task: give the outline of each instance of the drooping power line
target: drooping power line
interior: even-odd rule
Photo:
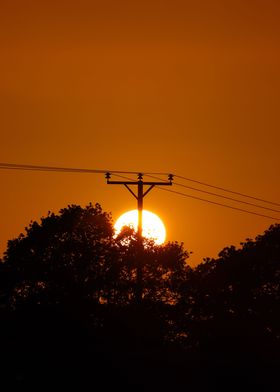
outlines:
[[[151,176],[165,175],[169,175],[170,173],[149,172],[129,171],[111,170],[91,169],[60,167],[37,165],[33,165],[9,163],[0,163],[0,169],[19,170],[42,171],[61,172],[101,174],[110,172],[118,177],[130,180],[132,179],[121,175],[122,174],[138,175],[140,173]],[[162,188],[157,188],[160,189],[165,190],[182,196],[191,198],[217,205],[255,215],[276,220],[280,220],[280,219],[236,207],[231,206],[206,199],[201,198],[173,190]],[[280,206],[280,204],[238,192],[233,191],[225,188],[219,187],[199,181],[195,180],[179,175],[174,175],[176,177],[187,181],[191,181],[202,185],[210,187],[241,196],[256,200],[275,205]],[[245,204],[260,208],[277,212],[279,211],[255,204],[217,194],[213,192],[210,192],[175,182],[174,185],[180,186],[197,191]]]
[[[255,207],[274,212],[280,213],[280,210],[273,209],[268,207],[262,206],[258,204],[248,202],[238,199],[226,196],[216,193],[208,191],[207,191],[193,187],[181,183],[175,182],[173,182],[173,186],[174,185],[182,187],[199,192],[211,195],[225,199],[236,202],[244,204]],[[147,176],[159,180],[160,178],[155,176],[149,175]]]
[[[61,167],[48,166],[38,165],[16,164],[12,163],[0,163],[0,169],[21,170],[41,171],[64,172],[82,173],[99,174],[103,174],[109,172],[113,174],[117,173],[138,175],[140,172],[144,175],[147,174],[162,175],[166,176],[171,173],[161,173],[157,172],[153,173],[152,172],[130,171],[126,171],[103,169],[92,169]]]
[[[280,221],[280,219],[275,217],[270,216],[261,214],[251,211],[235,207],[220,203],[194,196],[186,194],[186,193],[176,191],[159,187],[157,189],[163,190],[166,191],[180,195],[186,197],[191,198],[202,201],[220,206],[247,213],[275,220]]]
[[[280,206],[280,203],[273,202],[268,200],[256,197],[246,194],[238,192],[225,188],[213,185],[203,182],[192,179],[176,174],[175,175],[176,177],[184,180],[196,183],[202,185],[220,190],[226,192],[234,194],[241,196],[259,201],[278,206]]]
[[[275,220],[280,221],[280,219],[270,216],[251,211],[232,206],[225,204],[217,202],[202,198],[186,194],[187,193],[179,192],[174,190],[163,188],[159,186],[158,185],[157,189],[163,190],[182,196],[195,199],[201,201],[216,205],[235,210],[246,213],[251,214],[262,217]],[[131,180],[131,178],[117,174],[116,175],[116,176],[127,180]]]

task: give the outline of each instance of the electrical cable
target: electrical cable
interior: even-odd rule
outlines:
[[[222,198],[232,201],[244,204],[255,207],[260,208],[266,210],[275,212],[280,213],[280,210],[273,209],[268,207],[260,206],[262,205],[252,203],[237,199],[222,195],[218,194],[213,192],[207,191],[193,187],[176,182],[173,182],[174,185],[182,187],[196,191],[207,194]],[[149,175],[146,176],[159,180],[160,180],[160,178],[155,176]]]
[[[93,169],[74,168],[64,167],[45,166],[41,165],[13,164],[15,163],[2,163],[4,162],[0,163],[0,169],[20,170],[43,171],[66,172],[89,173],[93,174],[94,173],[100,174],[104,174],[108,172],[113,174],[117,173],[130,174],[139,175],[137,174],[141,173],[144,175],[148,174],[161,175],[168,175],[169,173],[150,172],[132,171],[109,170]]]
[[[251,214],[262,217],[275,220],[280,221],[280,219],[278,218],[266,215],[243,209],[216,202],[206,199],[201,198],[184,193],[176,191],[169,189],[163,188],[159,186],[155,188],[162,190],[176,194],[186,197],[195,199],[201,201],[208,202],[208,203],[216,205],[235,210],[246,213]],[[130,178],[125,176],[120,175],[116,175],[117,177],[128,180],[129,181],[134,181]]]
[[[173,175],[176,176],[176,177],[184,180],[194,182],[205,186],[210,187],[230,193],[245,197],[250,198],[255,200],[264,202],[270,204],[278,206],[280,206],[280,203],[278,203],[259,198],[238,192],[225,188],[213,185],[203,182],[192,179],[176,174]]]
[[[191,198],[202,201],[206,202],[220,206],[232,209],[259,216],[275,220],[280,221],[280,219],[275,217],[270,216],[261,214],[251,211],[239,208],[216,202],[201,198],[184,193],[168,189],[162,188],[158,186],[157,189],[158,189],[173,193],[186,197]]]
[[[86,173],[96,173],[100,174],[111,173],[121,178],[131,180],[130,178],[119,175],[122,174],[130,174],[137,175],[140,173],[151,177],[154,175],[169,175],[169,173],[147,172],[126,171],[112,170],[88,169],[77,168],[59,167],[36,165],[32,165],[9,163],[0,163],[0,169],[21,170],[42,171],[63,172]],[[280,219],[235,207],[212,201],[172,190],[158,187],[159,189],[178,194],[183,196],[192,198],[213,204],[248,213],[272,219],[279,220]],[[179,175],[173,175],[184,180],[193,182],[220,190],[256,200],[275,205],[280,206],[280,204],[263,199],[254,197],[249,195],[233,191],[225,188],[219,187],[199,181],[195,180]],[[272,211],[279,212],[279,211],[255,204],[239,200],[203,190],[191,187],[180,183],[174,182],[174,185],[180,186],[197,191],[220,197],[237,202]]]

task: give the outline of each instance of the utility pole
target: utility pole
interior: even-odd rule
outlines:
[[[116,185],[124,185],[128,190],[137,200],[138,218],[137,238],[138,248],[137,274],[136,281],[137,279],[137,288],[135,298],[137,303],[141,303],[143,291],[142,278],[142,268],[143,246],[143,202],[144,198],[156,185],[163,186],[172,186],[173,177],[172,173],[168,175],[168,181],[163,182],[143,181],[143,174],[139,172],[137,181],[114,181],[110,180],[111,176],[111,172],[107,172],[105,176],[107,184]],[[137,187],[137,194],[129,187],[134,185],[138,186]],[[144,191],[144,186],[148,186],[148,190]]]

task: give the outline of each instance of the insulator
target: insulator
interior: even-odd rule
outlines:
[[[174,175],[173,174],[169,174],[168,176],[168,180],[171,181],[173,181],[174,177]]]
[[[111,175],[108,171],[105,175],[105,177],[108,181],[111,177]]]
[[[143,179],[143,175],[144,174],[140,173],[138,175],[138,180],[142,180]]]

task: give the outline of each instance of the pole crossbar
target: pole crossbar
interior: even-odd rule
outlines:
[[[121,185],[119,184],[128,185],[138,185],[139,183],[139,181],[115,181],[107,180],[107,184],[116,185]],[[164,182],[154,182],[150,181],[144,182],[146,181],[141,181],[143,185],[157,185],[161,186],[168,185],[172,185],[172,183],[166,181]]]

